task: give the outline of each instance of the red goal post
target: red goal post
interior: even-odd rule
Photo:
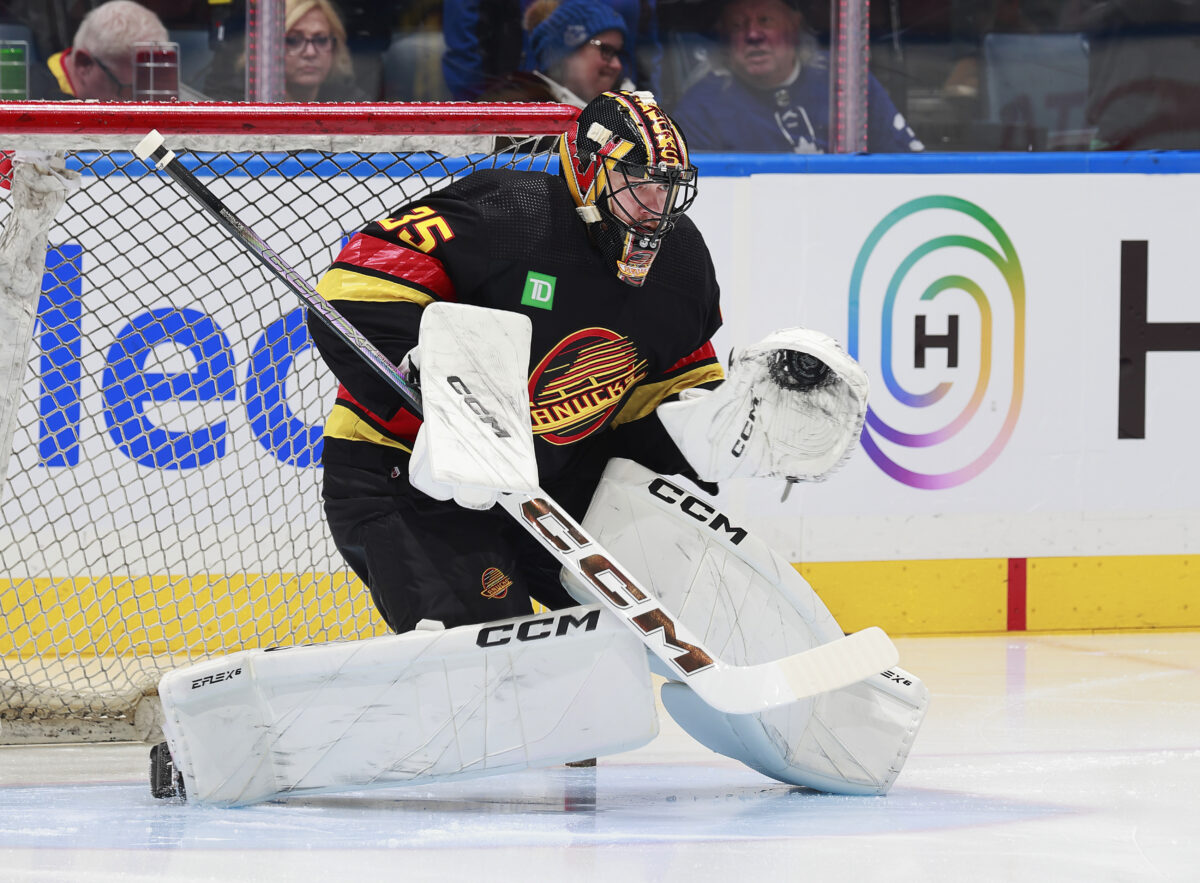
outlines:
[[[348,233],[450,179],[486,166],[552,171],[554,138],[575,119],[575,108],[545,104],[123,104],[0,102],[0,151],[16,159],[11,191],[0,190],[0,383],[0,453],[8,453],[0,523],[0,743],[93,739],[144,739],[154,735],[157,679],[179,664],[244,648],[360,638],[384,632],[365,589],[348,573],[328,538],[320,506],[320,429],[335,386],[312,352],[297,301],[164,176],[133,156],[132,149],[151,129],[290,264],[315,284]],[[50,223],[31,210],[48,178],[35,153],[61,151],[75,185]],[[14,259],[23,250],[34,257],[36,274]]]

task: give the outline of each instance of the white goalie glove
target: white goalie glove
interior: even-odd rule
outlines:
[[[820,480],[847,459],[859,437],[865,417],[869,384],[865,372],[831,337],[812,330],[793,328],[778,331],[733,357],[726,381],[715,390],[688,390],[679,401],[662,404],[657,409],[661,422],[702,480],[719,481],[734,477],[781,477],[796,480]]]

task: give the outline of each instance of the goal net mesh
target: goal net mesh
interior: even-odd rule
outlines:
[[[167,177],[123,150],[66,152],[67,165],[83,175],[49,229],[45,271],[37,304],[24,378],[5,391],[13,426],[0,529],[0,742],[142,738],[153,728],[154,696],[159,676],[178,665],[243,649],[364,638],[387,632],[362,585],[348,572],[328,536],[320,501],[321,428],[337,385],[310,345],[300,302]],[[481,167],[552,170],[551,137],[506,137],[501,147],[469,154],[384,149],[365,138],[351,150],[316,150],[300,138],[258,130],[270,149],[197,152],[186,132],[165,136],[170,149],[289,264],[314,285],[353,230],[441,184]],[[0,229],[12,219],[11,195],[0,190]],[[486,112],[473,127],[487,134]]]

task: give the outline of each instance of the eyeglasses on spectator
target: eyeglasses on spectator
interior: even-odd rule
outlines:
[[[132,94],[132,83],[125,83],[120,80],[107,65],[104,64],[99,57],[87,52],[88,56],[110,80],[116,88],[119,97],[127,90]]]
[[[588,43],[597,47],[604,62],[610,62],[620,53],[621,49],[613,45],[597,39],[590,39]]]
[[[309,37],[298,34],[289,34],[284,39],[287,54],[298,54],[302,53],[306,45],[311,45],[316,52],[323,53],[331,51],[336,44],[336,38],[326,34],[320,34]]]

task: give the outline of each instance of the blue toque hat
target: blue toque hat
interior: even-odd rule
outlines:
[[[617,30],[627,38],[626,24],[620,14],[610,6],[598,0],[567,0],[532,30],[530,40],[531,51],[536,68],[546,72],[597,34],[609,30]]]

